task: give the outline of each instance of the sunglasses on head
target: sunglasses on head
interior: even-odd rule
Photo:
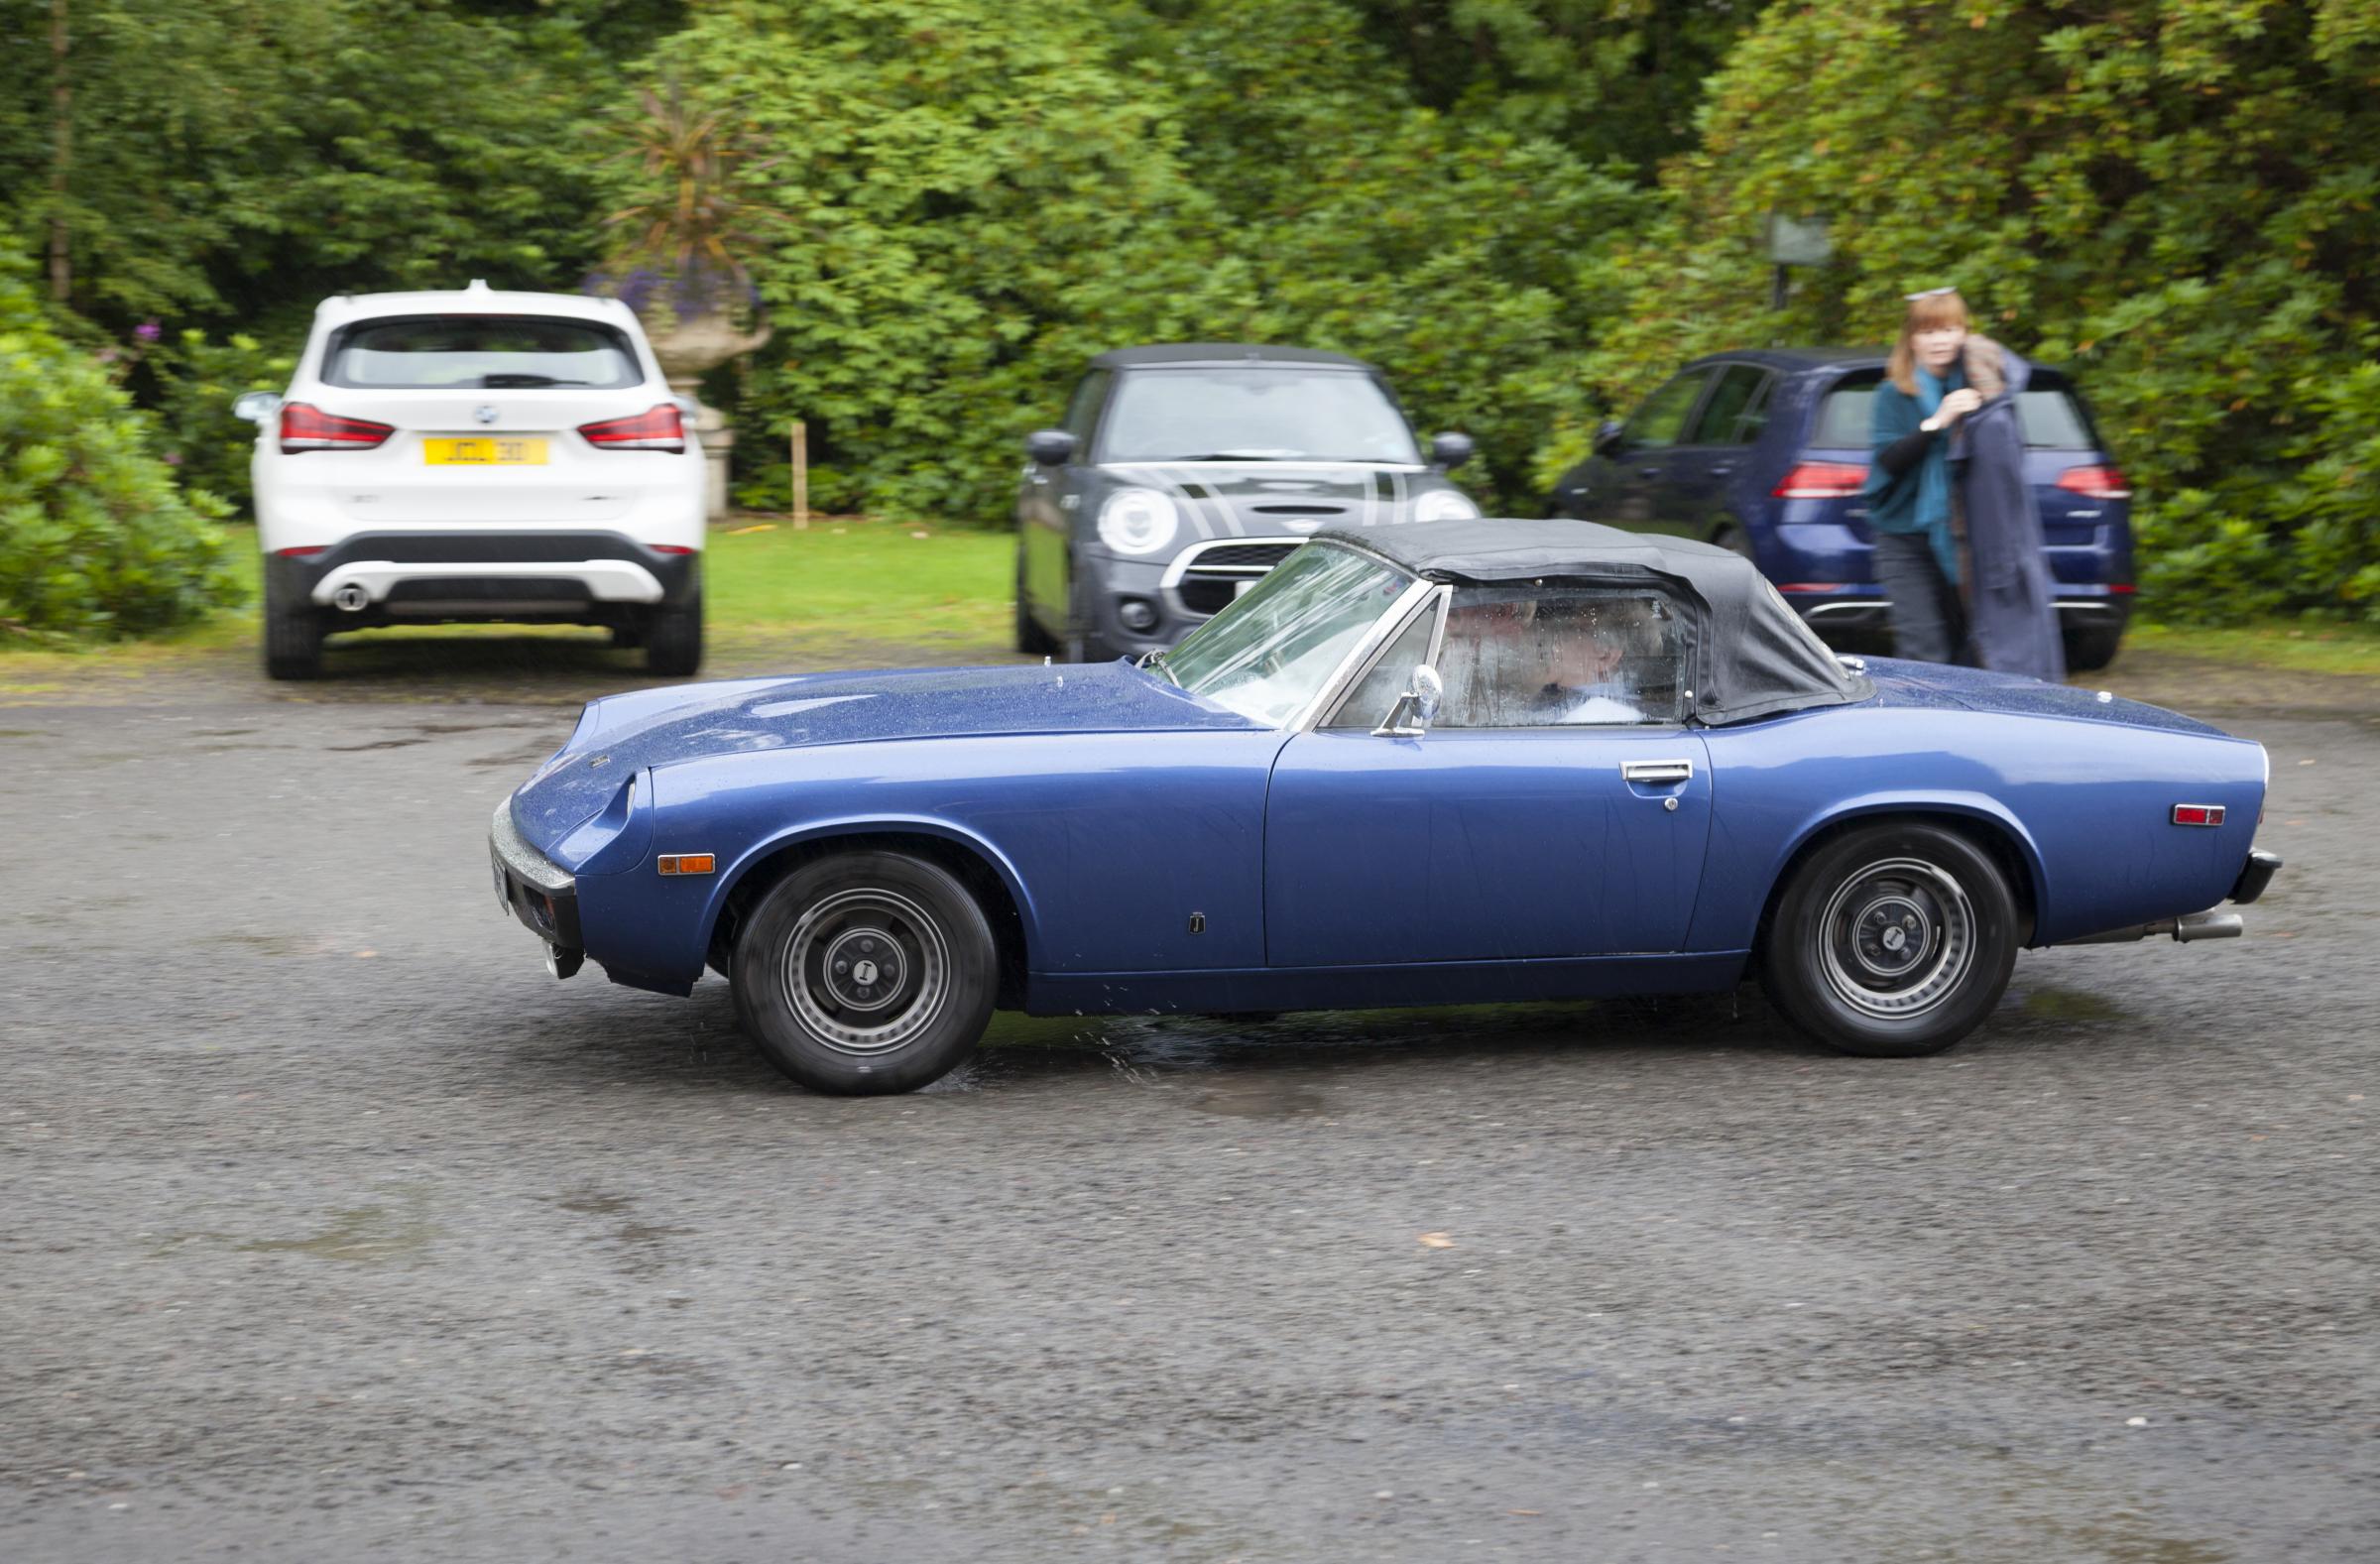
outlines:
[[[1904,301],[1913,302],[1933,298],[1955,295],[1959,292],[1958,288],[1954,285],[1904,295]]]

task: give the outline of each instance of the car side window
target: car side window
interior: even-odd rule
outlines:
[[[1437,667],[1446,686],[1437,726],[1455,728],[1525,728],[1676,723],[1682,719],[1684,640],[1680,618],[1664,594],[1639,589],[1530,585],[1456,589]]]
[[[1113,373],[1105,369],[1095,369],[1086,374],[1078,386],[1070,403],[1062,426],[1076,436],[1078,453],[1088,454],[1096,424]]]
[[[1746,443],[1752,436],[1743,431],[1746,418],[1764,399],[1769,377],[1764,371],[1750,365],[1728,365],[1704,405],[1686,443],[1697,445],[1730,445]]]
[[[1710,376],[1708,368],[1681,374],[1657,391],[1638,408],[1626,425],[1626,442],[1630,447],[1661,448],[1678,443],[1684,432],[1687,419]]]
[[[1433,601],[1394,639],[1339,706],[1324,727],[1333,731],[1352,730],[1369,732],[1379,727],[1409,687],[1414,666],[1428,662],[1441,610]]]

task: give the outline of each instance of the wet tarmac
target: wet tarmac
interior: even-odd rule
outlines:
[[[635,677],[624,653],[382,652],[295,694],[228,667],[38,693],[0,714],[9,896],[0,910],[0,1556],[12,1559],[1571,1559],[2339,1560],[2380,1556],[2380,1352],[2375,1351],[2380,839],[2367,822],[2380,738],[2368,685],[2165,665],[2108,674],[2111,687],[2212,714],[2272,747],[2275,786],[2262,839],[2291,860],[2239,942],[2034,952],[1986,1030],[1936,1060],[1845,1060],[1793,1038],[1751,991],[1720,999],[1231,1019],[997,1019],[991,1047],[925,1094],[856,1103],[805,1096],[757,1061],[715,981],[686,1002],[548,977],[485,889],[486,812],[568,730],[576,698]]]

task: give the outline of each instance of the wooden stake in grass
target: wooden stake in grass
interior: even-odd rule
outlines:
[[[793,520],[797,529],[806,529],[808,522],[806,421],[794,419],[790,425],[790,448]]]

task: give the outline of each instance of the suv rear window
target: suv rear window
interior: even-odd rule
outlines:
[[[622,389],[642,384],[643,374],[625,334],[600,322],[570,318],[489,315],[443,315],[383,318],[342,327],[329,344],[321,377],[327,385],[361,389]]]
[[[2019,414],[2029,448],[2089,451],[2097,447],[2079,402],[2070,390],[2054,387],[2020,393]],[[1814,448],[1867,450],[1871,444],[1871,405],[1877,382],[1846,385],[1830,393],[1824,400],[1810,444]]]

